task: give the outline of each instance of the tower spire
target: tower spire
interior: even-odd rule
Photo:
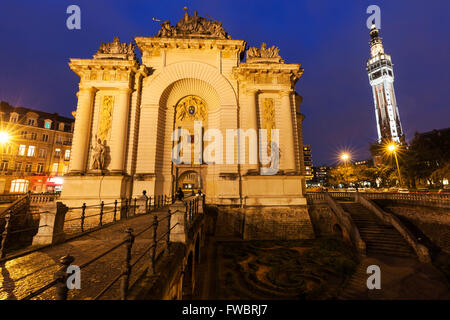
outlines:
[[[399,143],[404,141],[404,137],[399,115],[399,113],[394,88],[394,77],[393,66],[390,55],[385,53],[381,37],[379,35],[379,31],[374,24],[370,31],[370,46],[371,58],[368,59],[366,66],[370,84],[372,87],[377,125],[378,141],[387,140],[394,141]]]

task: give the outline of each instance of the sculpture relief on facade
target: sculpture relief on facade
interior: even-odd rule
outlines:
[[[106,146],[106,141],[103,141],[99,138],[98,138],[96,134],[96,145],[92,147],[91,146],[93,156],[93,160],[92,162],[91,169],[96,170],[104,170],[106,167],[105,163],[106,161],[106,151],[107,153]]]
[[[100,110],[99,118],[99,122],[98,126],[97,133],[98,138],[102,141],[109,139],[110,135],[112,120],[114,105],[114,96],[104,96],[103,99]]]
[[[262,42],[261,48],[251,47],[247,50],[247,62],[252,63],[250,62],[275,63],[282,63],[284,62],[281,58],[279,54],[279,48],[274,46],[267,48],[267,47],[266,43]]]
[[[129,44],[125,43],[121,43],[119,37],[114,37],[112,42],[106,43],[101,42],[99,49],[94,56],[95,59],[104,59],[119,58],[123,59],[130,60],[136,59],[135,54],[135,47],[136,45],[131,42]]]
[[[271,162],[266,166],[273,166],[275,161],[278,161],[278,159],[274,159],[274,155],[277,151],[279,155],[279,149],[276,144],[272,145],[272,129],[276,129],[275,120],[275,115],[274,100],[271,98],[266,98],[263,100],[262,113],[262,117],[263,123],[262,127],[267,131],[267,154],[271,156]]]
[[[224,29],[221,22],[198,16],[197,11],[195,11],[193,16],[189,15],[187,8],[185,8],[185,13],[183,18],[173,27],[168,20],[164,21],[161,25],[161,28],[155,37],[176,37],[181,38],[185,37],[196,38],[194,37],[203,38],[230,39],[232,39]]]
[[[201,98],[194,96],[187,96],[180,101],[177,105],[176,109],[176,113],[177,121],[181,122],[186,120],[191,121],[205,121],[207,118],[207,107],[205,103]]]

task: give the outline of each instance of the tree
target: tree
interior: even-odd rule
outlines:
[[[357,182],[357,177],[355,173],[354,165],[338,165],[340,166],[333,167],[329,172],[329,176],[328,180],[331,186],[332,185],[337,186],[341,184],[342,185],[348,186],[353,183]]]

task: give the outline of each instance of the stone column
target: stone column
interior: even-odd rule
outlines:
[[[86,171],[86,166],[89,144],[90,129],[91,123],[93,103],[95,95],[96,89],[92,87],[81,87],[77,94],[78,98],[78,103],[76,113],[76,117],[73,138],[73,142],[71,154],[70,173],[75,174],[79,174]]]
[[[247,129],[254,129],[256,132],[256,153],[257,163],[255,164],[246,163],[248,170],[253,170],[257,171],[259,166],[258,164],[259,160],[259,156],[258,151],[259,147],[258,134],[258,130],[259,128],[257,114],[258,114],[257,107],[257,102],[259,90],[254,89],[246,91],[248,98],[249,103],[248,107],[247,112],[248,117],[247,118],[248,123],[246,124]],[[250,158],[250,145],[249,145],[247,157],[249,162]],[[245,149],[245,144],[244,147]]]
[[[124,173],[125,154],[127,138],[127,130],[129,110],[130,95],[131,89],[127,88],[119,88],[119,94],[117,106],[117,110],[114,112],[112,126],[112,135],[114,138],[112,142],[111,151],[111,173],[120,174]]]
[[[290,171],[296,170],[295,157],[295,150],[293,120],[292,116],[291,95],[291,91],[280,91],[281,101],[281,113],[280,111],[283,126],[280,130],[280,143],[284,148],[280,148],[281,158],[280,160],[281,164],[281,169],[285,170]]]

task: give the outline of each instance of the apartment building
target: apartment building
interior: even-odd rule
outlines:
[[[74,119],[61,116],[56,113],[49,113],[22,107],[14,107],[5,102],[0,102],[0,193],[47,192],[61,191],[63,181],[63,175],[67,172],[71,155],[71,150]]]

